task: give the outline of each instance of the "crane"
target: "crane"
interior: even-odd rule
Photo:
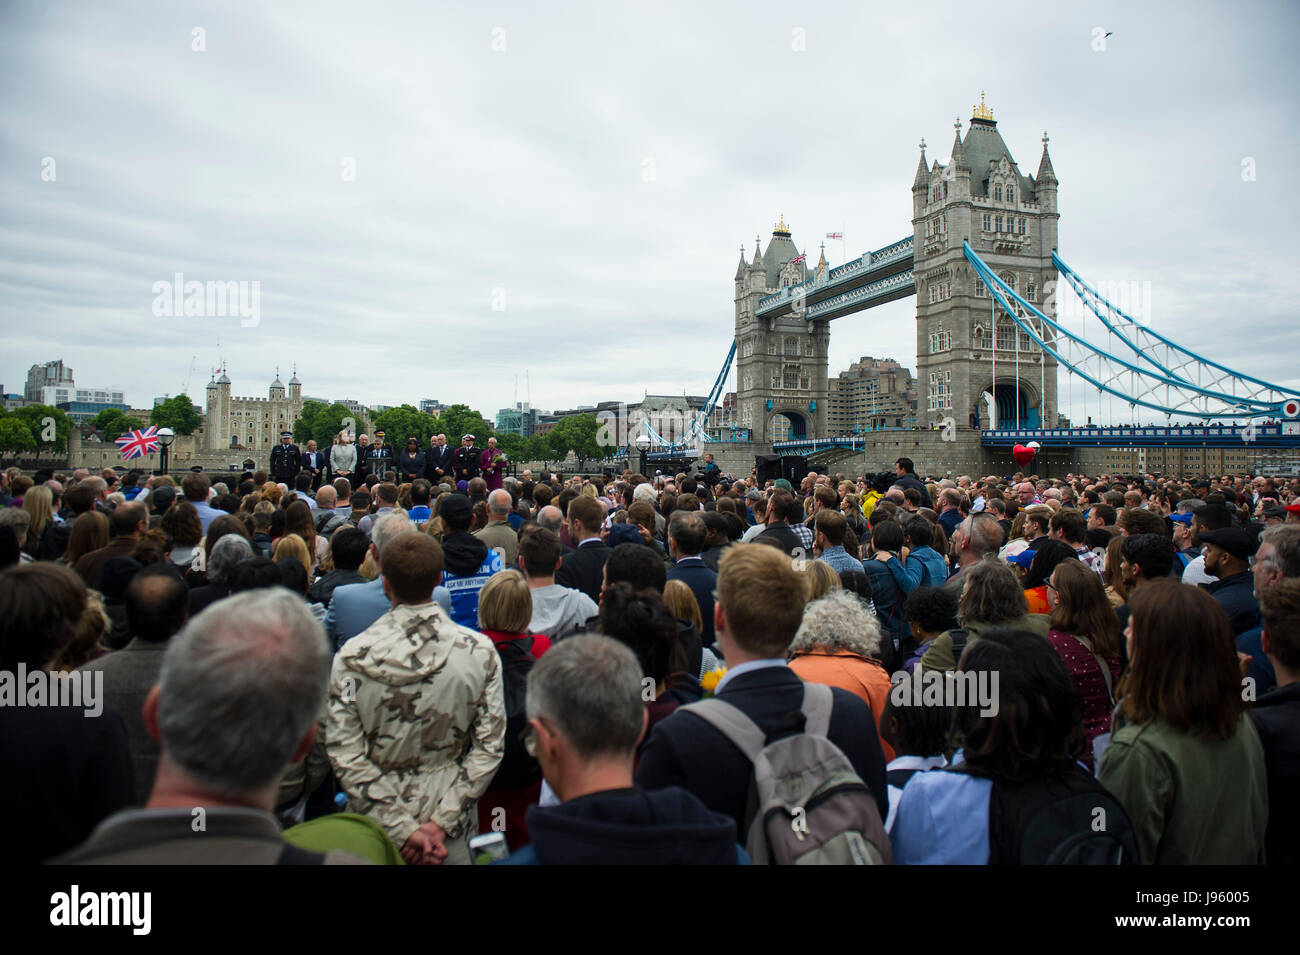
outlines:
[[[193,355],[192,358],[184,385],[182,393],[188,395],[189,389],[194,371],[196,366],[197,359],[197,355]]]

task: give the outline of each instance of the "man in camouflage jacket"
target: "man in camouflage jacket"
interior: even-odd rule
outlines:
[[[326,748],[338,781],[349,797],[351,810],[368,815],[385,829],[409,863],[469,863],[467,840],[477,829],[476,804],[491,782],[503,756],[506,721],[500,658],[490,638],[454,623],[430,596],[441,574],[441,550],[430,536],[413,532],[397,536],[384,548],[383,589],[393,603],[392,609],[341,648],[333,662],[325,726]]]

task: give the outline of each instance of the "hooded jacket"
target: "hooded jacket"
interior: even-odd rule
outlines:
[[[506,860],[506,864],[583,865],[733,865],[741,863],[741,853],[735,841],[735,824],[730,818],[707,808],[698,798],[678,786],[652,791],[630,788],[591,793],[553,807],[530,807],[527,818],[532,844]]]
[[[452,619],[458,624],[474,630],[477,626],[478,595],[489,577],[504,568],[500,555],[488,549],[485,542],[467,532],[449,534],[442,543],[444,557],[442,583],[451,593]]]
[[[464,836],[476,822],[476,802],[489,785],[503,757],[506,723],[500,658],[490,638],[451,622],[436,603],[396,606],[338,651],[332,666],[325,727],[326,748],[336,776],[356,810],[378,822],[400,848],[420,825],[433,820],[452,837]]]

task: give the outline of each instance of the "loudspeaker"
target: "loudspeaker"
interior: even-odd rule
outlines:
[[[781,471],[781,476],[787,479],[796,490],[799,488],[800,483],[810,470],[806,458],[801,456],[783,456],[780,461]]]
[[[783,476],[780,456],[775,454],[760,454],[755,456],[755,474],[761,488],[769,480],[773,481]]]

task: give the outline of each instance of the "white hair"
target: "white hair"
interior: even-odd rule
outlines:
[[[800,626],[789,648],[790,654],[820,650],[829,651],[846,650],[863,657],[877,657],[880,648],[881,634],[879,621],[868,604],[851,591],[838,590],[809,603],[805,608]]]

